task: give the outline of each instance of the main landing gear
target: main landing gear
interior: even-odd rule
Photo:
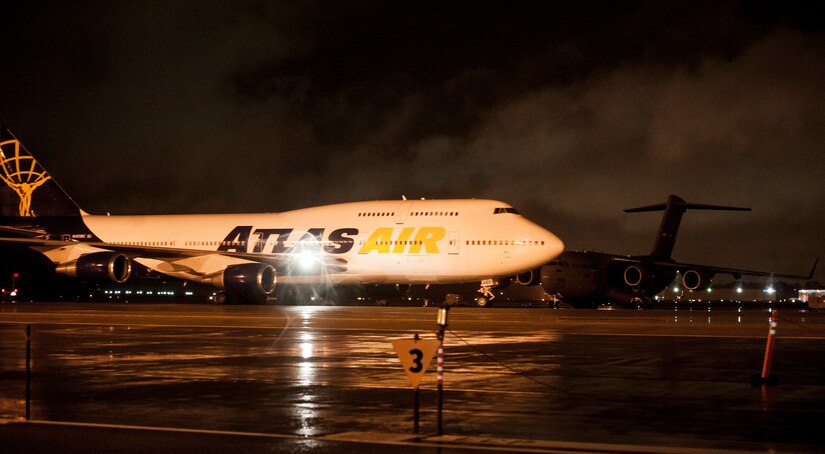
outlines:
[[[265,305],[267,302],[267,295],[240,295],[219,291],[214,294],[211,298],[212,302],[219,305],[249,304],[252,305]]]
[[[491,290],[498,285],[497,280],[491,279],[486,279],[481,281],[481,285],[478,291],[482,295],[476,298],[475,302],[478,307],[488,307],[492,306],[492,300],[496,297]]]

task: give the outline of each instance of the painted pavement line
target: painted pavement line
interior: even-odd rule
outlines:
[[[751,454],[755,451],[743,451],[660,446],[628,445],[572,442],[471,436],[451,435],[420,436],[386,433],[364,432],[353,431],[329,435],[320,438],[327,440],[354,441],[367,441],[372,443],[423,446],[430,447],[452,447],[457,448],[512,452],[535,452],[567,454],[582,453],[620,454],[625,453],[668,454]]]
[[[50,325],[59,326],[66,325],[89,326],[124,326],[154,328],[162,328],[235,329],[282,329],[286,328],[297,329],[311,329],[321,331],[325,330],[382,332],[403,333],[421,331],[415,329],[361,328],[321,328],[309,326],[295,326],[283,325],[277,326],[255,325],[222,325],[218,324],[204,325],[187,324],[135,323],[76,322],[72,321],[63,322],[53,321],[22,321],[0,320],[0,325],[24,325],[28,323],[34,325]],[[575,336],[633,337],[690,338],[751,339],[764,337],[756,334],[750,335],[714,335],[692,334],[657,334],[635,333],[608,333],[568,332],[558,331],[553,334]],[[786,334],[781,338],[786,339],[819,341],[825,340],[825,336],[799,336]],[[489,331],[462,331],[462,333],[471,333],[464,336],[472,336],[474,332],[486,334],[518,334],[514,332]]]
[[[711,453],[730,454],[748,454],[756,451],[743,451],[678,447],[606,444],[522,439],[452,435],[423,435],[353,431],[310,437],[297,435],[234,431],[143,426],[37,420],[31,420],[22,424],[50,426],[98,428],[195,434],[237,436],[255,438],[287,439],[298,440],[314,439],[324,441],[450,448],[472,449],[486,451],[515,452],[547,452],[563,454],[584,453],[620,454],[627,453],[663,454],[707,454]]]

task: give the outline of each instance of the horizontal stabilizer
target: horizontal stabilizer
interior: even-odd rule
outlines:
[[[743,207],[738,207],[704,204],[689,203],[676,196],[671,196],[675,199],[672,203],[672,207],[684,210],[692,209],[695,210],[712,210],[735,211],[752,211],[751,208]],[[668,207],[669,203],[662,203],[648,206],[628,209],[623,210],[624,212],[629,213],[644,212],[663,211]]]

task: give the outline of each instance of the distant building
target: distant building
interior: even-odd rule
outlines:
[[[825,309],[825,289],[807,289],[803,290],[799,290],[798,295],[798,299],[803,302],[807,303],[808,307],[812,309]]]

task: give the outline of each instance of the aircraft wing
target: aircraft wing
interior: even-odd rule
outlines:
[[[669,267],[681,270],[691,270],[704,271],[716,274],[728,274],[738,278],[743,275],[780,278],[786,279],[803,280],[808,280],[812,279],[818,263],[817,257],[810,272],[807,276],[753,270],[719,267],[705,265],[689,264],[681,263],[653,262],[657,266]]]
[[[732,268],[720,267],[708,265],[681,263],[682,262],[664,261],[658,260],[650,261],[637,257],[627,257],[625,258],[618,258],[618,261],[622,261],[636,263],[652,265],[657,267],[673,269],[680,271],[694,270],[711,274],[728,274],[738,278],[744,275],[753,276],[770,277],[786,279],[805,280],[811,280],[818,264],[818,258],[816,259],[810,272],[807,276],[777,273],[773,272]]]
[[[39,238],[14,238],[0,237],[0,245],[17,245],[42,249],[52,249],[67,248],[81,245],[96,249],[122,253],[131,259],[148,259],[155,262],[173,263],[194,258],[212,256],[222,256],[243,261],[264,263],[273,266],[279,273],[300,274],[334,274],[346,271],[347,260],[332,257],[322,254],[308,258],[319,265],[304,271],[298,262],[307,258],[301,254],[285,253],[274,254],[200,250],[177,248],[126,245],[98,242],[85,242],[54,240]]]
[[[34,230],[30,229],[18,228],[6,226],[0,226],[0,232],[5,236],[30,238],[34,238],[44,236],[47,234],[44,230]]]

